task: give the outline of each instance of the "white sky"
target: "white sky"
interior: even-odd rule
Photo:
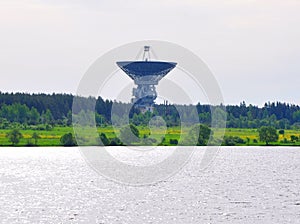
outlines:
[[[191,50],[207,63],[215,75],[223,92],[226,104],[238,104],[243,100],[249,103],[260,105],[267,101],[282,101],[300,104],[300,0],[294,0],[153,0],[104,1],[100,0],[19,0],[0,0],[0,92],[43,92],[47,93],[58,92],[75,93],[81,77],[90,65],[100,56],[109,50],[129,42],[148,39],[162,40],[176,43]]]

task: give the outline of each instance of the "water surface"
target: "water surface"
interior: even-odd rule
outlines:
[[[223,147],[210,168],[204,171],[199,171],[199,164],[202,154],[202,150],[196,151],[190,162],[179,172],[169,179],[151,186],[135,187],[118,184],[105,179],[97,174],[84,162],[77,148],[0,148],[0,223],[185,223],[300,223],[300,148],[284,147]]]

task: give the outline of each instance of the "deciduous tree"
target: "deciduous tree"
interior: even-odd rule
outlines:
[[[6,135],[8,139],[13,145],[17,145],[18,144],[20,140],[23,136],[19,130],[17,129],[15,129],[11,131]]]
[[[258,129],[260,141],[266,142],[266,146],[267,145],[271,142],[276,142],[278,140],[278,136],[279,137],[275,128],[270,126],[264,126]]]

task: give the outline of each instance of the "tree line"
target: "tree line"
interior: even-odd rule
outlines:
[[[147,125],[153,116],[158,115],[163,117],[168,126],[179,126],[182,119],[185,122],[193,124],[199,122],[210,126],[212,122],[224,121],[226,117],[226,126],[230,128],[259,128],[263,126],[271,126],[277,129],[300,129],[300,107],[297,105],[279,102],[266,103],[262,108],[254,105],[246,105],[245,101],[238,105],[218,106],[204,105],[199,103],[195,106],[191,105],[155,105],[153,113],[148,112],[142,113],[125,103],[116,102],[109,100],[105,100],[100,97],[96,98],[92,97],[87,98],[83,97],[75,97],[81,102],[76,107],[72,108],[74,96],[70,94],[50,94],[4,93],[0,92],[0,128],[9,128],[11,124],[34,125],[65,125],[67,126],[72,124],[72,109],[75,114],[86,113],[85,108],[90,108],[96,110],[95,119],[97,125],[109,125],[113,123],[122,126],[127,120],[125,110],[130,116],[130,122],[137,126],[142,125]],[[111,116],[113,107],[119,107],[123,109],[117,110]],[[213,112],[217,115],[214,121],[210,120]],[[196,109],[196,113],[189,112]]]

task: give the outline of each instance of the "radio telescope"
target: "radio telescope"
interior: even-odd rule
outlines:
[[[133,89],[132,93],[133,95],[132,102],[135,106],[137,108],[144,112],[148,111],[152,112],[153,110],[154,101],[157,97],[156,86],[163,77],[167,75],[170,71],[176,67],[177,63],[173,62],[158,61],[150,60],[150,46],[144,46],[144,51],[142,60],[132,61],[120,61],[115,63],[131,78],[134,82],[137,87]]]

